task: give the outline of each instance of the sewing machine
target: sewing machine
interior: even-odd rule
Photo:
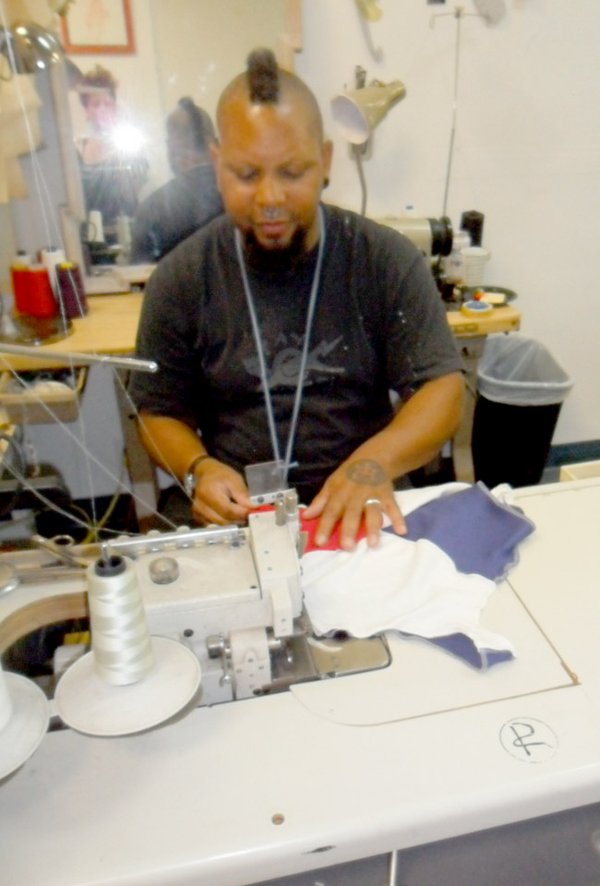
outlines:
[[[374,219],[379,223],[392,228],[407,237],[426,259],[430,260],[436,256],[448,256],[452,249],[453,231],[450,219],[444,216],[439,218],[418,217],[410,215],[398,217],[386,217]]]
[[[361,640],[342,636],[332,640],[314,638],[302,602],[299,554],[302,546],[296,493],[292,490],[277,499],[274,510],[252,513],[247,527],[216,527],[125,537],[106,543],[104,556],[125,556],[131,561],[145,610],[149,633],[182,642],[200,661],[203,687],[196,702],[207,705],[284,690],[294,683],[386,666],[390,660],[385,639]],[[33,619],[29,627],[37,626],[35,607],[57,595],[56,582],[62,582],[61,594],[80,595],[88,590],[86,566],[102,556],[98,545],[72,546],[62,538],[50,540],[34,536],[38,550],[11,553],[0,556],[0,615],[3,619],[1,647],[24,630],[20,614],[25,605]],[[56,680],[83,648],[59,647],[54,654]],[[69,614],[87,615],[85,606]],[[48,618],[47,601],[43,608],[43,620]]]
[[[151,630],[175,636],[202,657],[202,700],[159,727],[125,737],[97,738],[69,729],[50,730],[31,759],[0,785],[0,838],[4,886],[183,883],[237,886],[447,838],[600,801],[600,660],[597,653],[599,563],[597,552],[600,479],[518,489],[514,500],[536,524],[536,532],[521,545],[520,561],[494,594],[484,612],[483,625],[510,638],[517,651],[515,660],[480,673],[422,641],[387,634],[372,668],[352,667],[345,677],[315,666],[307,679],[289,680],[284,646],[302,633],[308,641],[308,659],[321,644],[304,624],[298,589],[298,538],[294,515],[257,514],[247,529],[220,541],[151,537],[127,553],[125,539],[119,553],[133,556]],[[82,598],[82,575],[35,585],[26,582],[0,597],[3,630],[37,602],[59,597]],[[237,676],[236,667],[250,645],[238,633],[264,631],[259,645],[269,656],[270,679]],[[220,570],[218,583],[228,601],[221,614],[210,602],[207,579],[231,554],[240,583],[234,590]],[[234,623],[247,602],[248,619]],[[201,571],[202,580],[190,585],[189,575]],[[36,852],[27,849],[34,834]]]

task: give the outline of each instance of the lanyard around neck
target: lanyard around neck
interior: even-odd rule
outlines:
[[[291,462],[293,446],[301,403],[304,378],[307,364],[311,332],[318,293],[325,241],[325,229],[323,208],[318,206],[319,241],[317,258],[312,282],[305,327],[303,347],[294,402],[283,466],[283,477],[286,482]],[[267,373],[263,346],[253,298],[246,270],[242,249],[241,237],[237,227],[234,232],[236,252],[251,322],[259,364],[261,380],[274,459],[281,463],[281,455]]]

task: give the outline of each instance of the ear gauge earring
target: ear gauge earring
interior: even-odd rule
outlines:
[[[329,177],[325,176],[323,180],[323,187],[324,189],[328,187],[330,183],[330,181]]]

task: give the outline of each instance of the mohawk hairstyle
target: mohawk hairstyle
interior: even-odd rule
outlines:
[[[252,51],[247,59],[247,78],[251,102],[261,104],[274,104],[278,102],[280,89],[279,70],[274,53],[269,49],[261,49]]]

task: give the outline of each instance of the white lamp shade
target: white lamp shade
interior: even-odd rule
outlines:
[[[373,85],[334,97],[331,103],[331,108],[334,121],[347,141],[356,145],[364,144],[372,132],[385,116],[391,107],[406,96],[406,89],[403,83],[397,80],[387,84]]]

